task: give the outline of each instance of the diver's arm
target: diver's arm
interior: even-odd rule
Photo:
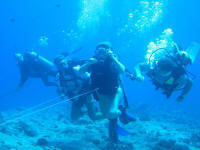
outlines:
[[[81,74],[87,72],[91,66],[92,65],[98,62],[97,61],[95,58],[90,58],[90,60],[81,66],[80,65],[79,71]]]
[[[108,54],[111,60],[113,60],[115,68],[116,68],[119,73],[124,73],[126,69],[124,65],[120,62],[115,54],[111,51],[109,51]]]
[[[126,68],[125,67],[117,58],[117,57],[113,55],[111,56],[114,62],[115,66],[119,73],[124,73]]]
[[[193,85],[193,81],[189,78],[188,78],[187,82],[184,87],[180,95],[177,99],[178,102],[181,102],[185,97],[191,89]]]
[[[127,77],[128,77],[132,80],[136,80],[135,74],[131,72],[126,68],[125,70]]]
[[[74,72],[76,75],[76,76],[81,78],[82,79],[89,79],[90,77],[90,75],[88,71],[84,72],[85,73],[80,73],[80,71],[79,71],[81,66],[79,65],[73,67]]]
[[[150,69],[148,64],[144,63],[139,63],[141,64],[136,65],[134,69],[135,71],[136,76],[136,80],[141,81],[145,80],[144,79],[144,76],[142,75],[143,71],[145,73],[149,71]]]

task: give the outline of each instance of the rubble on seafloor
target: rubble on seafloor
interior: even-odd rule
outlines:
[[[136,117],[138,118],[136,122],[132,122],[125,126],[121,124],[121,126],[133,134],[129,136],[120,136],[120,141],[117,143],[113,143],[109,141],[107,133],[107,121],[104,120],[92,122],[85,114],[81,119],[74,123],[70,122],[67,116],[67,112],[65,106],[61,106],[42,113],[39,113],[29,117],[24,118],[2,126],[0,126],[0,150],[71,150],[200,150],[200,129],[191,123],[192,120],[187,120],[186,116],[178,116],[174,122],[174,117],[173,113],[170,120],[170,114],[160,113],[158,117],[155,117],[155,114],[142,111],[138,110]],[[13,113],[9,112],[4,112],[0,114],[0,122],[3,122]],[[14,110],[13,114],[19,113],[24,110]]]

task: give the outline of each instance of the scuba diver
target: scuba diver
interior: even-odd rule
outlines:
[[[20,75],[21,75],[19,84],[17,90],[21,89],[26,81],[30,78],[41,78],[45,86],[57,86],[56,82],[51,82],[48,77],[51,76],[55,78],[56,76],[57,71],[55,71],[55,67],[53,63],[41,56],[35,52],[31,51],[31,52],[20,53],[16,53],[15,56],[16,59],[20,70]]]
[[[152,54],[149,59],[147,63],[142,63],[138,64],[135,68],[136,80],[140,81],[144,81],[144,76],[141,74],[144,73],[150,78],[152,82],[156,87],[156,89],[161,89],[168,99],[170,97],[174,91],[180,90],[181,92],[179,96],[175,99],[179,102],[183,101],[185,97],[192,87],[193,83],[192,79],[190,78],[186,69],[187,65],[191,65],[192,61],[190,57],[186,51],[180,50],[176,47],[170,54],[167,50],[167,49],[161,48],[155,51],[156,52],[160,53],[158,52],[162,50],[165,51],[165,55],[161,56],[157,56],[160,58],[154,60],[153,58],[151,61],[151,57],[154,58],[153,53]]]
[[[58,70],[57,78],[59,83],[58,86],[58,91],[57,91],[63,98],[66,97],[70,98],[84,93],[89,91],[90,89],[90,77],[88,73],[86,72],[82,74],[81,74],[77,71],[82,63],[82,61],[75,61],[71,60],[63,55],[59,55],[55,58],[54,63]],[[95,120],[95,114],[96,109],[94,101],[91,94],[89,94],[80,97],[72,101],[71,114],[70,112],[71,121],[73,122],[79,119],[84,113],[82,110],[83,106],[86,106],[88,114],[90,118],[90,119]]]
[[[124,122],[125,125],[131,121],[136,121],[136,119],[130,116],[126,113],[126,109],[121,105],[120,104],[122,99],[124,95],[122,85],[122,81],[121,83],[120,77],[125,71],[125,66],[120,62],[116,56],[112,51],[111,43],[107,42],[103,42],[101,43],[100,43],[96,46],[95,55],[94,57],[90,58],[90,60],[80,67],[80,72],[84,72],[88,71],[91,75],[91,88],[93,89],[97,89],[97,91],[93,93],[94,97],[99,103],[99,104],[101,111],[102,118],[106,118],[109,119],[109,126],[108,130],[109,132],[109,136],[112,142],[117,142],[118,140],[118,132],[120,135],[120,131],[123,135],[124,131],[123,129],[118,126],[117,121],[118,123],[118,118],[121,118],[120,121]]]

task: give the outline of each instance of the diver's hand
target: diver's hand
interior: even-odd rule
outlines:
[[[117,56],[112,52],[114,51],[109,50],[108,52],[108,56],[112,59],[117,59]]]
[[[182,102],[185,98],[185,96],[181,95],[178,97],[177,97],[176,101],[178,102]]]
[[[90,58],[88,62],[89,66],[90,65],[97,63],[97,59],[93,58]]]
[[[140,75],[137,75],[135,79],[136,79],[136,81],[140,82],[144,81],[144,76]]]
[[[127,76],[132,80],[136,80],[136,78],[133,74],[129,73]]]

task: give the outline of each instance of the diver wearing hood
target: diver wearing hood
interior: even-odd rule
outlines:
[[[54,64],[48,60],[41,56],[35,52],[31,51],[31,52],[20,53],[16,53],[15,56],[16,59],[20,70],[20,81],[18,87],[18,89],[22,88],[25,82],[30,78],[41,78],[43,82],[46,86],[56,86],[58,85],[54,82],[49,81],[48,76],[56,77],[56,73]]]
[[[165,55],[165,56],[160,58],[159,60],[154,62],[153,65],[148,64],[146,63],[142,63],[138,64],[135,68],[136,78],[136,80],[141,81],[145,80],[144,79],[144,75],[143,77],[142,72],[146,73],[147,76],[151,78],[152,82],[156,87],[156,89],[161,89],[168,99],[170,97],[174,91],[181,90],[181,94],[177,97],[177,101],[182,101],[190,90],[193,84],[193,83],[192,79],[188,76],[186,69],[186,67],[192,63],[192,62],[189,56],[185,51],[179,51],[181,50],[178,51],[173,52],[175,53]]]

